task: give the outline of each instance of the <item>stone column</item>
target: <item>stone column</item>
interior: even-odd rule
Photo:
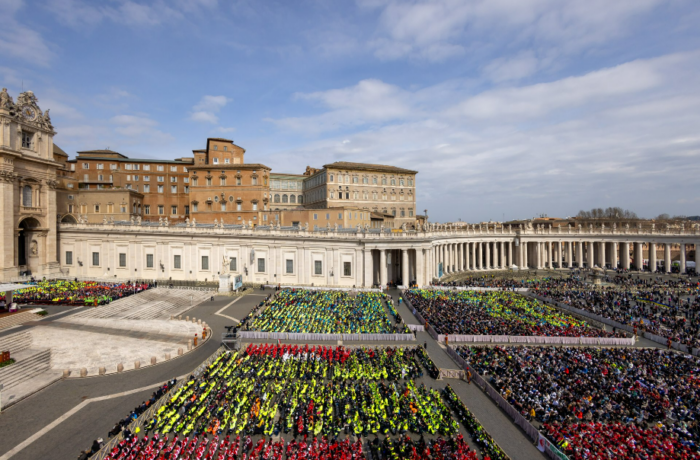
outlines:
[[[499,268],[499,258],[498,243],[494,242],[492,246],[492,264],[496,269]]]
[[[656,244],[654,243],[649,243],[649,268],[653,274],[656,270]]]
[[[462,243],[458,243],[457,246],[457,264],[456,268],[458,272],[464,271],[463,270],[463,252]]]
[[[584,259],[583,254],[583,243],[584,242],[580,241],[576,243],[577,249],[576,259],[579,268],[583,267],[583,263]]]
[[[476,254],[477,262],[477,269],[481,270],[483,265],[483,251],[482,244],[484,243],[478,242],[477,245],[477,256]]]
[[[695,258],[696,268],[695,266],[696,273],[700,273],[700,242],[696,242],[695,245]]]
[[[595,243],[591,242],[587,242],[587,262],[588,268],[592,268],[595,264]]]
[[[490,244],[491,243],[488,242],[484,243],[485,255],[484,259],[485,270],[489,270],[491,265],[490,254]]]
[[[605,269],[606,261],[606,243],[601,241],[600,246],[601,263],[600,267]]]
[[[373,256],[371,250],[366,248],[363,252],[364,256],[364,287],[371,287],[373,283]]]
[[[522,268],[524,269],[528,268],[530,263],[529,258],[529,250],[528,252],[529,243],[527,242],[522,242],[521,240],[522,256]]]
[[[610,263],[613,270],[617,270],[618,260],[618,252],[619,248],[617,243],[616,242],[612,242],[611,244],[610,242],[611,247],[610,258]]]
[[[562,245],[561,241],[556,243],[557,253],[557,259],[558,267],[559,269],[563,268]]]
[[[664,246],[664,270],[667,274],[671,272],[671,246],[669,243],[665,243]]]
[[[408,286],[409,270],[409,257],[407,249],[401,249],[401,254],[402,258],[401,260],[402,286]]]
[[[635,267],[636,269],[641,271],[643,268],[643,247],[642,243],[636,242],[634,244],[634,253],[635,251],[634,259]]]
[[[680,246],[680,274],[682,274],[686,272],[686,246],[684,242],[682,242]]]
[[[471,270],[475,270],[477,269],[476,262],[476,252],[477,250],[476,243],[471,242],[473,243],[470,243],[470,261]]]
[[[508,249],[508,258],[507,265],[510,266],[514,265],[513,257],[513,245],[514,243],[512,241],[507,243]]]
[[[416,256],[416,282],[419,288],[427,284],[425,279],[424,258],[424,253],[426,250],[422,248],[418,248],[415,250]]]
[[[630,263],[629,265],[630,260],[629,253],[629,244],[628,242],[624,242],[620,244],[620,257],[621,267],[627,271],[630,267]]]
[[[384,287],[386,287],[387,281],[387,262],[386,249],[380,249],[380,284]]]

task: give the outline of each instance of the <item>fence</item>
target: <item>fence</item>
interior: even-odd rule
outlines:
[[[475,372],[472,372],[472,381],[478,386],[502,409],[509,415],[516,425],[523,429],[533,442],[538,444],[539,449],[541,435],[539,431],[521,414],[500,395],[497,390],[487,383],[485,379]],[[551,459],[564,459],[568,460],[568,457],[562,453],[554,446],[545,442],[542,447]],[[447,349],[448,354],[466,371],[469,367],[465,360],[452,348],[448,346]]]
[[[342,291],[349,292],[353,291],[362,292],[384,292],[380,289],[368,288],[346,287],[341,288],[337,287],[313,286],[280,285],[280,289],[299,289],[315,291]],[[268,288],[277,288],[277,285],[266,284],[265,287]]]
[[[411,341],[415,340],[414,334],[330,334],[308,333],[261,332],[259,331],[238,331],[239,336],[245,339],[282,340],[305,341],[335,341],[339,340],[348,341]]]
[[[520,292],[518,293],[529,292],[528,288],[520,288],[498,287],[488,287],[466,286],[443,286],[427,285],[422,287],[422,289],[438,290],[455,291],[499,291]]]

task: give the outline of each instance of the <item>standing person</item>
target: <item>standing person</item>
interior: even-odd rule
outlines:
[[[469,385],[471,382],[472,374],[470,368],[467,368],[466,373],[467,381]]]

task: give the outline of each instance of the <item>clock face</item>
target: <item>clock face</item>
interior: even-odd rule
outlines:
[[[36,117],[36,110],[30,106],[23,106],[21,110],[22,115],[25,119],[30,120],[34,120]]]

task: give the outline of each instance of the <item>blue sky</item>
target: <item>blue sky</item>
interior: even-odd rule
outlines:
[[[700,4],[695,0],[473,0],[242,1],[190,0],[155,1],[0,0],[0,84],[14,96],[23,88],[34,91],[43,109],[49,108],[58,134],[54,141],[68,152],[108,147],[131,156],[158,158],[183,157],[204,146],[206,137],[228,137],[247,149],[246,161],[267,163],[275,171],[301,173],[305,168],[339,160],[391,164],[418,170],[418,210],[428,209],[432,221],[528,218],[541,213],[564,217],[592,207],[622,206],[650,218],[660,213],[700,215],[700,31]]]

